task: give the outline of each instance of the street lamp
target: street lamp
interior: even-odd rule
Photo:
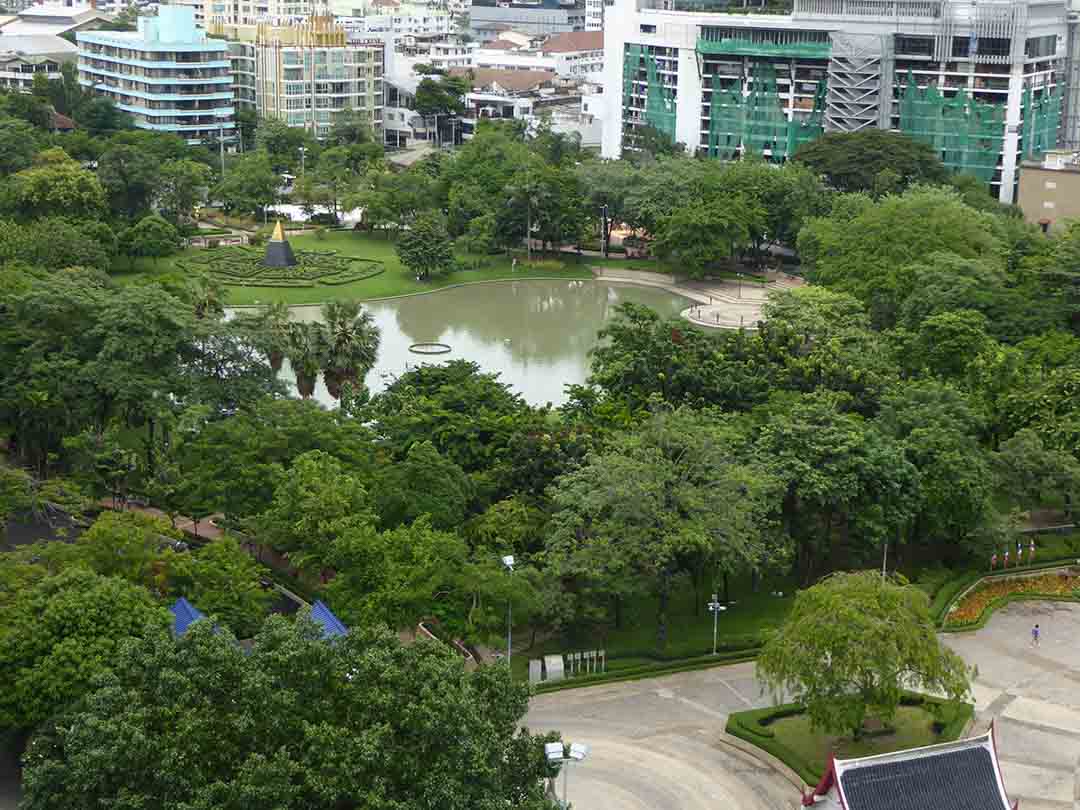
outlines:
[[[568,770],[567,765],[572,762],[582,762],[587,756],[590,748],[586,745],[579,743],[569,744],[568,751],[562,742],[545,743],[545,755],[550,765],[558,764],[563,771],[564,783],[562,806],[564,810],[569,806],[567,798]]]
[[[602,218],[602,223],[601,242],[603,255],[604,259],[608,258],[608,205],[604,204],[601,208]]]
[[[218,120],[219,144],[221,171],[222,178],[224,178],[225,172],[224,127],[225,121],[229,115],[219,110],[215,114]]]
[[[509,669],[511,656],[512,624],[512,601],[508,596],[507,642],[507,664]],[[512,576],[515,559],[513,555],[507,555],[502,557],[502,563]]]
[[[303,176],[305,172],[305,163],[306,147],[302,146],[298,148],[299,150],[301,158],[301,176]]]
[[[711,595],[711,600],[707,605],[708,610],[712,613],[714,618],[713,637],[713,655],[717,655],[717,647],[718,617],[719,613],[726,610],[726,606],[720,603],[718,599],[718,595],[715,593]]]
[[[743,275],[742,271],[737,273],[738,281],[738,297],[741,301],[742,295],[742,281]]]

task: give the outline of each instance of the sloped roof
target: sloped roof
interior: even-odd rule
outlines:
[[[833,760],[821,782],[809,797],[804,797],[803,805],[835,806],[853,810],[1012,810],[1003,784],[991,727],[985,734],[956,742],[849,760]]]
[[[322,627],[323,637],[329,639],[340,637],[348,634],[348,629],[325,604],[321,600],[315,602],[311,609],[311,619]]]
[[[541,51],[545,53],[561,53],[602,50],[604,46],[604,31],[574,31],[555,34],[549,37],[541,46]]]
[[[173,630],[174,636],[179,637],[183,635],[194,622],[206,617],[184,597],[180,597],[169,608],[174,615]]]
[[[35,34],[31,35],[15,34],[0,34],[0,55],[13,53],[26,58],[41,57],[50,57],[74,59],[77,54],[77,47],[61,37],[49,34]]]
[[[52,129],[60,131],[65,131],[74,130],[76,127],[75,122],[69,117],[53,111],[52,118]]]
[[[451,75],[467,76],[470,71],[475,75],[471,82],[473,90],[483,90],[495,85],[508,92],[523,92],[534,89],[547,82],[556,78],[556,73],[549,71],[476,68],[469,69],[460,68],[451,69]]]
[[[511,50],[519,47],[516,43],[500,38],[496,39],[478,46],[479,49],[486,50]]]

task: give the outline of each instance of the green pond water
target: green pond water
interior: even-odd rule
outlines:
[[[665,317],[675,315],[690,305],[686,299],[662,290],[588,280],[525,280],[466,286],[428,294],[366,304],[382,333],[377,363],[365,382],[374,394],[411,366],[460,359],[476,362],[484,371],[496,372],[531,404],[561,404],[566,401],[565,385],[583,383],[589,374],[590,352],[597,344],[597,332],[613,315],[617,306],[628,301],[647,305]],[[422,356],[408,351],[411,344],[440,341],[452,347],[449,353],[436,356]],[[296,320],[316,320],[321,317],[318,306],[304,306],[291,308]],[[333,404],[320,378],[315,396],[326,405]],[[282,373],[293,379],[287,364]]]

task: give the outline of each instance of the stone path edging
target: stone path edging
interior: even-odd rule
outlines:
[[[805,794],[810,788],[797,773],[784,762],[767,751],[739,738],[729,734],[725,731],[721,731],[717,740],[721,744],[734,748],[775,771],[801,793]]]

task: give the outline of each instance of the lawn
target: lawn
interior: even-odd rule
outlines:
[[[527,677],[527,660],[549,654],[600,649],[606,650],[609,670],[673,659],[696,657],[712,653],[713,616],[704,608],[708,593],[696,613],[693,589],[687,586],[674,589],[669,607],[667,644],[662,651],[657,648],[657,602],[652,598],[639,600],[624,607],[622,628],[607,627],[591,633],[566,634],[544,640],[514,658],[513,667],[516,677]],[[721,651],[757,646],[764,630],[776,626],[784,619],[793,601],[793,580],[783,579],[763,582],[754,594],[748,575],[743,579],[730,578],[730,597],[733,603],[718,618],[718,646]],[[516,628],[515,634],[528,634],[527,628]],[[782,597],[772,595],[773,591],[784,592]]]
[[[387,271],[377,276],[344,285],[291,288],[259,287],[227,287],[227,303],[235,306],[282,301],[290,305],[314,304],[333,299],[350,299],[367,300],[427,292],[462,283],[511,279],[544,278],[592,278],[588,265],[591,260],[570,256],[534,260],[533,266],[527,268],[523,259],[519,259],[517,271],[512,270],[512,259],[502,254],[484,257],[485,266],[453,273],[434,280],[419,282],[402,266],[397,257],[392,239],[346,231],[332,231],[319,240],[313,234],[290,237],[294,250],[337,251],[341,254],[382,261]],[[198,249],[191,249],[155,263],[139,259],[133,272],[125,259],[119,266],[115,275],[121,283],[130,283],[144,279],[163,279],[176,273],[175,263]]]
[[[919,747],[949,741],[935,731],[934,724],[938,718],[924,707],[901,705],[892,724],[893,733],[864,737],[857,741],[848,736],[840,737],[817,730],[811,730],[809,716],[802,714],[780,718],[770,723],[767,728],[773,733],[775,743],[789,750],[814,773],[820,775],[825,771],[831,752],[841,759],[860,757]]]

